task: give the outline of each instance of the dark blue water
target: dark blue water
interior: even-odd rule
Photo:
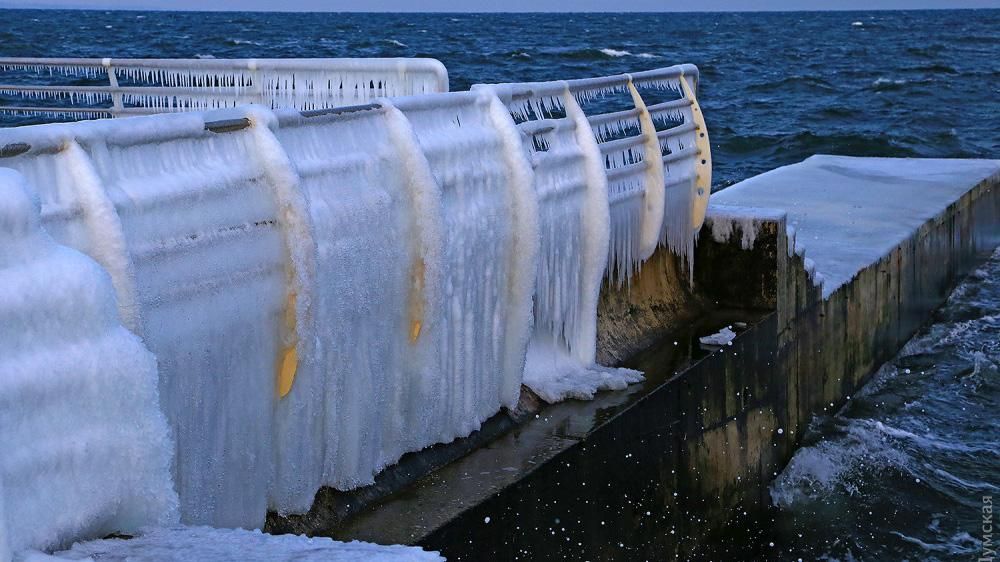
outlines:
[[[773,530],[775,560],[891,561],[973,561],[990,555],[984,548],[984,533],[989,531],[996,551],[999,510],[992,505],[1000,502],[1000,270],[1000,251],[954,291],[947,304],[934,315],[934,322],[915,337],[837,415],[815,418],[801,448],[771,488],[772,499],[781,508]],[[983,509],[997,510],[984,531]]]
[[[700,95],[712,137],[716,188],[817,153],[875,156],[1000,157],[1000,10],[980,11],[737,14],[596,14],[468,15],[304,14],[0,11],[0,56],[163,57],[309,57],[422,56],[439,58],[449,69],[453,89],[465,89],[472,83],[572,78],[632,71],[685,62],[697,64],[703,72]],[[804,448],[776,483],[773,493],[781,510],[771,531],[775,546],[761,545],[778,560],[975,560],[981,548],[982,528],[977,523],[983,495],[997,494],[1000,483],[1000,316],[1000,257],[971,280],[923,334],[838,415],[816,420]]]
[[[731,14],[350,14],[200,13],[0,10],[0,56],[163,57],[271,57],[424,56],[439,58],[450,70],[453,90],[479,82],[541,80],[593,76],[688,62],[700,66],[703,78],[700,95],[709,122],[715,159],[715,183],[718,187],[819,152],[855,155],[965,157],[1000,156],[1000,47],[1000,10],[915,12]]]

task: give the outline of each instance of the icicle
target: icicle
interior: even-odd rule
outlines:
[[[320,107],[332,107],[366,102],[376,97],[447,91],[446,73],[438,63],[420,59],[388,62],[382,59],[359,59],[317,60],[315,68],[297,68],[283,60],[260,60],[253,69],[241,67],[248,62],[213,60],[207,68],[206,61],[177,59],[166,66],[150,67],[147,61],[109,59],[77,66],[60,64],[57,59],[39,59],[37,64],[4,63],[0,59],[0,71],[51,72],[62,76],[96,78],[112,75],[120,80],[134,107],[171,110],[234,106],[245,103],[254,103],[272,107],[289,107],[301,109]],[[183,101],[168,104],[162,94],[146,94],[143,89],[153,87],[186,90],[178,94]],[[32,100],[37,93],[26,93],[19,97]],[[224,63],[231,67],[218,67]]]

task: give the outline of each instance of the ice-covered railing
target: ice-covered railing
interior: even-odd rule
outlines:
[[[534,122],[567,116],[579,110],[585,115],[593,131],[606,172],[610,210],[610,243],[608,275],[621,285],[660,244],[686,259],[692,255],[694,235],[703,221],[711,184],[711,158],[707,130],[696,96],[699,74],[694,65],[679,65],[631,74],[553,82],[506,84],[496,86],[522,130],[541,146],[545,141]],[[629,95],[628,102],[615,104],[610,98],[623,94]]]
[[[565,82],[532,85],[542,95],[531,99],[532,104],[525,108],[519,100],[525,92],[516,86],[478,86],[473,91],[496,93],[508,108],[515,107],[523,146],[529,155],[534,174],[534,190],[538,208],[539,256],[536,273],[533,331],[525,364],[524,383],[547,402],[556,402],[570,397],[589,398],[598,390],[625,386],[642,378],[635,371],[609,369],[596,365],[597,304],[609,254],[609,230],[611,226],[609,192],[603,156],[586,117]]]
[[[362,103],[378,97],[410,95],[449,91],[446,68],[438,60],[423,58],[211,59],[116,59],[0,58],[0,114],[33,115],[74,119],[109,117],[232,107],[245,104],[257,104],[272,108],[311,110]]]
[[[642,204],[630,212],[635,221],[623,235],[646,243],[639,256],[670,240],[661,217],[673,209],[649,195],[649,188],[668,190],[676,163],[692,159],[697,107],[688,97],[662,102],[691,111],[688,128],[654,135],[654,116],[613,116],[624,110],[584,113],[590,92],[623,91],[689,78],[669,73],[648,78],[625,77],[626,90],[614,90],[621,76],[588,83],[548,83],[531,97],[519,86],[479,87],[475,91],[378,99],[368,104],[309,111],[274,111],[258,106],[0,130],[0,166],[18,169],[40,198],[42,226],[60,243],[87,254],[104,267],[115,290],[119,320],[142,339],[158,359],[160,404],[175,437],[174,475],[183,522],[255,528],[262,524],[266,511],[304,512],[320,486],[349,489],[364,485],[403,454],[468,434],[501,408],[515,406],[524,381],[547,400],[587,396],[637,380],[638,373],[608,370],[594,364],[597,299],[608,263],[615,198],[608,193],[619,172],[638,177]],[[639,123],[638,143],[608,150],[617,119]],[[517,98],[548,99],[531,120],[515,123]],[[675,210],[689,232],[697,217],[696,198],[688,197],[690,208]],[[0,326],[25,327],[24,319],[3,317]],[[672,151],[663,157],[660,137]]]
[[[321,484],[347,489],[370,483],[378,472],[405,453],[469,434],[494,413],[517,402],[529,330],[537,243],[532,172],[509,114],[496,98],[482,91],[398,98],[398,109],[387,98],[366,106],[277,115],[260,107],[15,128],[0,131],[0,165],[20,170],[40,195],[42,223],[61,242],[88,254],[105,267],[118,294],[118,315],[158,356],[161,404],[176,440],[175,480],[184,522],[258,528],[267,510],[305,511]]]
[[[312,297],[313,338],[317,345],[312,357],[303,357],[292,388],[279,403],[276,417],[278,461],[273,504],[284,511],[306,511],[321,484],[347,490],[373,482],[374,475],[406,453],[468,434],[501,408],[517,403],[530,317],[535,234],[531,176],[505,108],[492,96],[467,92],[380,101],[372,105],[315,114],[280,113],[275,133],[297,173],[309,207],[316,243],[316,280]]]
[[[142,337],[159,362],[160,401],[176,442],[175,480],[185,521],[193,523],[253,527],[265,513],[274,464],[274,400],[277,374],[294,375],[299,334],[305,331],[312,269],[311,234],[296,175],[268,128],[274,114],[260,108],[219,113],[214,121],[206,121],[203,114],[191,113],[0,130],[20,143],[0,143],[0,165],[20,170],[40,195],[42,224],[59,241],[91,256],[108,270],[117,293],[119,314],[124,324]]]

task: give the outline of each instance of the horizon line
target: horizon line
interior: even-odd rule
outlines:
[[[823,13],[827,12],[842,13],[850,12],[861,13],[888,12],[957,11],[983,11],[1000,10],[1000,7],[934,7],[912,8],[883,8],[861,9],[856,8],[778,9],[682,10],[634,10],[612,11],[594,10],[572,11],[536,10],[522,11],[461,11],[439,10],[355,10],[349,9],[327,10],[286,10],[280,9],[264,10],[208,9],[176,9],[156,7],[117,7],[43,5],[28,7],[16,6],[0,3],[0,10],[45,11],[65,10],[70,11],[119,12],[222,13],[273,13],[334,14],[339,13],[362,14],[448,14],[452,15],[541,14],[661,14],[669,13],[684,14],[751,13]]]

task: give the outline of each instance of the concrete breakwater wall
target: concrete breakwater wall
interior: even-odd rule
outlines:
[[[599,395],[593,402],[560,404],[509,417],[462,458],[419,478],[332,525],[319,518],[272,522],[273,526],[349,538],[418,544],[441,551],[450,560],[624,560],[706,556],[753,557],[746,548],[765,527],[770,501],[766,486],[790,458],[812,416],[840,407],[881,363],[893,355],[947,296],[952,286],[1000,243],[1000,163],[931,161],[908,171],[916,162],[823,157],[790,171],[813,179],[789,178],[808,194],[786,195],[784,208],[748,208],[739,198],[756,198],[788,179],[778,175],[716,197],[696,248],[693,289],[687,286],[685,272],[667,255],[655,254],[626,290],[604,289],[599,316],[599,357],[609,360],[630,356],[624,365],[645,370],[648,381],[625,391]],[[745,321],[733,343],[711,352],[699,350],[696,337]],[[855,257],[828,253],[811,241],[811,229],[827,223]],[[869,181],[879,185],[893,201],[870,200]],[[869,221],[864,207],[880,214],[885,221]],[[832,226],[838,219],[853,223],[853,229]]]

